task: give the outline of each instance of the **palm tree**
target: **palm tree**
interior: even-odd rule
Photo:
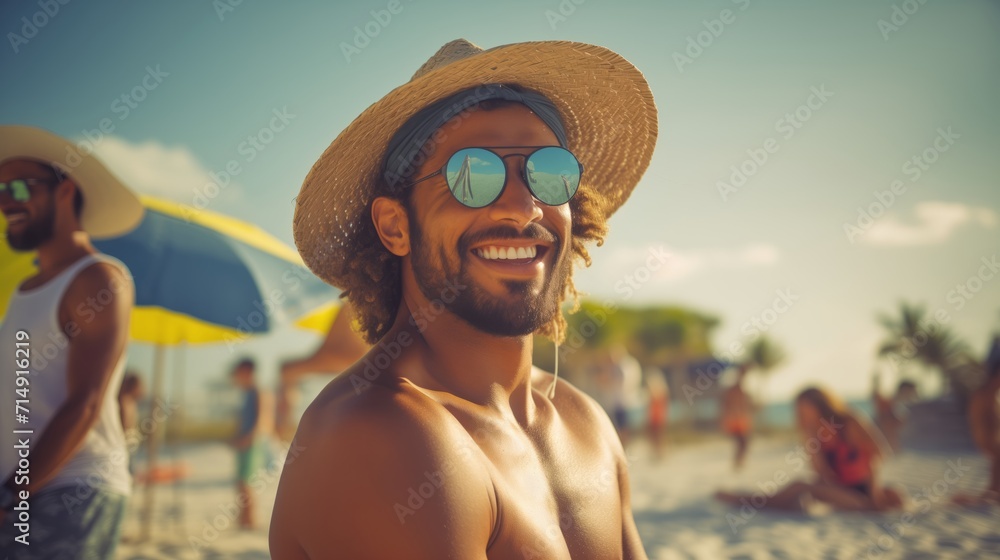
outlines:
[[[751,369],[758,369],[762,374],[766,375],[777,366],[784,362],[787,357],[785,351],[781,346],[765,334],[754,339],[747,348],[747,355],[744,363]]]
[[[749,343],[744,364],[750,371],[757,370],[765,379],[771,372],[774,369],[785,361],[787,357],[785,350],[776,342],[766,335],[761,335]]]
[[[878,348],[878,355],[903,363],[914,361],[939,371],[958,397],[962,399],[977,385],[976,368],[970,367],[975,361],[967,344],[955,336],[953,332],[939,321],[928,321],[925,307],[920,304],[911,304],[904,301],[899,304],[898,316],[894,317],[884,314],[878,315],[878,320],[888,332],[887,336]]]

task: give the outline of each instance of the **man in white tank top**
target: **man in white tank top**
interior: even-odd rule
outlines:
[[[90,155],[81,155],[71,143],[44,131],[26,127],[0,126],[0,209],[7,220],[6,241],[15,251],[36,251],[38,272],[18,286],[0,326],[0,397],[4,400],[0,423],[0,547],[9,558],[112,558],[131,485],[124,435],[119,418],[117,395],[126,360],[129,318],[135,296],[130,274],[121,262],[98,253],[90,243],[91,236],[111,236],[127,232],[141,221],[142,210],[137,198]]]

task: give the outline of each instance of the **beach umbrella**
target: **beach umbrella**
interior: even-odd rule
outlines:
[[[327,304],[337,296],[337,291],[314,276],[303,264],[297,252],[258,227],[227,216],[150,197],[141,197],[147,213],[138,227],[127,235],[94,243],[99,250],[121,260],[129,267],[136,285],[136,308],[132,318],[132,340],[157,344],[196,344],[238,340],[250,335],[267,332],[276,325],[289,323]]]
[[[12,250],[7,243],[3,241],[0,245],[0,319],[4,318],[10,298],[22,281],[37,272],[37,268],[34,263],[35,259],[35,252],[17,252]],[[7,225],[5,216],[0,212],[0,228],[6,233]]]
[[[133,341],[165,345],[215,343],[239,340],[253,334],[268,332],[273,325],[294,321],[298,327],[325,333],[339,309],[336,290],[318,279],[307,270],[297,252],[256,226],[216,213],[193,208],[151,197],[141,197],[148,214],[136,230],[122,237],[94,242],[98,250],[122,260],[129,268],[136,283],[136,301],[131,320],[130,336]],[[4,315],[11,295],[20,283],[37,271],[34,252],[14,252],[4,243],[0,243],[0,319]],[[6,230],[6,221],[0,213],[0,229]]]
[[[155,345],[151,393],[156,407],[163,393],[164,347],[194,344],[237,343],[252,335],[268,332],[276,326],[298,320],[297,326],[323,332],[332,322],[339,307],[335,302],[338,292],[308,271],[297,252],[257,226],[220,214],[143,195],[142,202],[146,209],[143,220],[136,229],[121,237],[93,242],[97,249],[120,260],[129,268],[135,283],[135,304],[130,323],[131,340]],[[12,252],[5,242],[0,250],[0,317],[5,311],[9,298],[20,282],[36,272],[34,252]],[[154,498],[151,484],[147,484],[143,518],[143,534],[148,537]],[[160,435],[154,429],[147,444],[150,471],[156,466]]]
[[[99,250],[122,261],[132,273],[136,288],[136,297],[130,330],[132,340],[155,345],[152,392],[155,407],[163,390],[163,347],[207,343],[237,343],[252,335],[267,332],[279,324],[292,323],[296,318],[312,315],[336,297],[337,291],[307,271],[297,252],[256,226],[227,216],[150,197],[141,197],[147,212],[139,226],[125,236],[93,243]],[[143,536],[148,537],[154,501],[153,485],[147,483],[143,511]],[[155,430],[149,437],[148,450],[150,471],[156,466],[160,436]]]

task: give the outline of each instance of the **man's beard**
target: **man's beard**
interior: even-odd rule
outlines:
[[[14,251],[32,251],[51,239],[54,233],[55,219],[55,215],[53,208],[49,207],[46,212],[35,219],[30,221],[20,232],[15,234],[10,231],[10,225],[6,234],[8,244]]]
[[[415,278],[424,296],[432,302],[437,301],[451,312],[478,330],[490,334],[509,337],[526,335],[534,332],[554,318],[563,299],[571,268],[571,259],[561,251],[561,240],[551,232],[536,223],[532,223],[521,233],[510,227],[500,227],[477,233],[474,237],[478,239],[536,239],[552,243],[552,267],[539,290],[534,291],[535,280],[524,281],[506,280],[502,282],[512,295],[522,297],[514,306],[505,298],[495,297],[477,285],[467,270],[469,259],[473,258],[470,249],[477,240],[463,234],[458,243],[459,264],[452,266],[447,257],[448,248],[441,246],[436,261],[432,257],[432,249],[426,245],[422,229],[416,220],[411,220],[411,261]]]

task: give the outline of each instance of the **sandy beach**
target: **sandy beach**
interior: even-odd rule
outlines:
[[[808,475],[808,465],[796,460],[796,442],[788,438],[775,437],[753,441],[746,470],[732,478],[728,442],[716,440],[673,448],[661,461],[653,461],[645,441],[637,440],[629,448],[635,517],[649,557],[653,560],[803,558],[807,559],[984,558],[1000,554],[1000,509],[955,507],[948,504],[947,497],[957,492],[978,490],[986,483],[986,463],[963,440],[924,444],[918,449],[899,453],[886,463],[886,479],[905,486],[911,497],[906,511],[881,514],[835,513],[821,510],[803,514],[779,514],[761,511],[752,503],[732,509],[710,499],[716,489],[759,491],[758,506],[777,481]],[[121,559],[227,558],[248,560],[269,558],[266,531],[278,478],[277,470],[264,470],[258,480],[260,529],[243,533],[235,528],[235,496],[230,483],[234,460],[229,450],[219,443],[188,447],[183,454],[192,468],[192,476],[182,487],[161,486],[157,494],[157,521],[152,542],[135,545],[141,492],[134,497],[117,557]]]

